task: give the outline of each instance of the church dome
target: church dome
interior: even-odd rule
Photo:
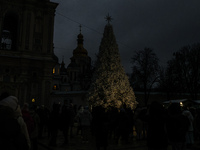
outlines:
[[[81,33],[77,36],[78,38],[79,39],[83,39],[83,35]]]
[[[76,49],[74,49],[73,54],[75,56],[87,56],[88,54],[87,50],[83,47],[83,43],[84,39],[83,41],[83,35],[81,33],[76,37],[78,37],[77,41],[77,45],[78,44]]]

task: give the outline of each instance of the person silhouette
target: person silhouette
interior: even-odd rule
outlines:
[[[149,150],[153,150],[157,149],[162,150],[167,150],[168,144],[167,133],[165,128],[166,126],[166,112],[164,108],[160,102],[155,101],[153,102],[152,102],[149,108],[149,114],[147,114],[146,119],[148,127],[147,134],[147,145]]]
[[[186,134],[188,130],[190,123],[188,118],[182,114],[182,110],[180,104],[178,103],[172,103],[168,108],[168,115],[166,127],[168,135],[168,138],[170,143],[172,147],[172,150],[185,150],[186,148]]]

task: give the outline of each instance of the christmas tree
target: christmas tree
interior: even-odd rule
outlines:
[[[121,61],[119,52],[118,47],[115,36],[114,34],[112,25],[110,23],[111,18],[108,15],[107,19],[108,23],[105,27],[103,36],[99,49],[99,53],[98,53],[91,85],[89,91],[88,99],[90,104],[94,107],[97,106],[101,106],[105,108],[107,110],[111,108],[117,108],[119,109],[124,107],[133,109],[136,107],[137,103],[135,99],[135,95],[132,88],[131,88],[128,77],[125,72],[123,66],[121,65]]]

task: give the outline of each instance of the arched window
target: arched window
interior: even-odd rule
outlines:
[[[3,21],[2,35],[1,40],[1,49],[10,50],[16,50],[17,44],[18,28],[18,15],[15,13],[13,12],[9,12],[5,14]]]

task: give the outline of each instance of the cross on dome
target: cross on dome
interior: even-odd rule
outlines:
[[[82,27],[80,23],[79,28],[80,26],[80,32],[81,34],[81,29]]]

